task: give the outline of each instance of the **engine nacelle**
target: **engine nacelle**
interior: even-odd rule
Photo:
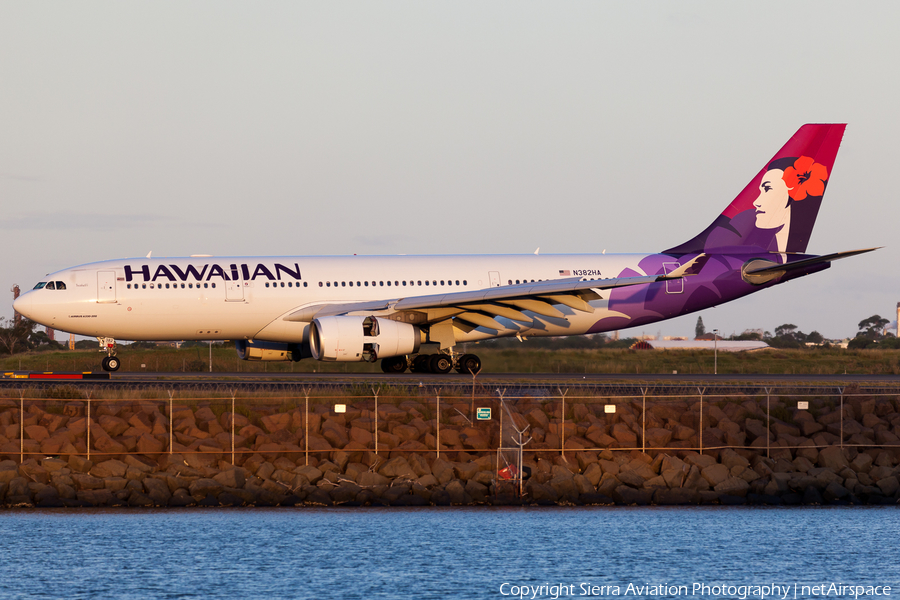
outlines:
[[[282,343],[276,342],[235,340],[235,347],[239,358],[243,360],[252,361],[299,361],[303,355],[301,345],[294,343]]]
[[[378,359],[417,353],[421,342],[421,333],[418,327],[384,318],[371,316],[329,316],[315,319],[311,324],[309,342],[313,358],[322,361],[359,362],[363,361],[374,362]]]

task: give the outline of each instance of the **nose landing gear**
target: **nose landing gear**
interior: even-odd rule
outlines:
[[[116,341],[112,338],[105,338],[97,337],[100,347],[100,352],[106,352],[107,356],[102,360],[101,365],[104,371],[116,371],[121,367],[120,359],[117,358],[116,353]]]

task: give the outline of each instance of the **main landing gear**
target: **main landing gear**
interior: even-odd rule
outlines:
[[[420,354],[411,359],[405,356],[384,358],[381,362],[382,371],[391,374],[404,373],[408,367],[414,373],[448,374],[454,367],[459,374],[476,374],[481,371],[482,365],[480,358],[473,354],[465,354],[454,357],[448,354],[437,353],[439,354]]]
[[[121,365],[120,359],[116,355],[116,344],[113,338],[98,338],[100,346],[100,352],[106,352],[107,356],[102,360],[101,365],[104,371],[117,371]]]

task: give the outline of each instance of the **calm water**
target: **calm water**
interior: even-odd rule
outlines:
[[[900,596],[900,511],[897,507],[807,508],[596,508],[568,509],[304,509],[20,511],[0,513],[0,598],[383,598],[498,599],[516,597],[517,585],[562,585],[577,598],[591,590],[581,585],[619,585],[624,597],[758,598],[760,590],[694,590],[693,585],[788,585],[794,599],[794,586],[827,584],[894,586],[890,596]],[[670,594],[628,592],[627,584],[687,586]],[[853,597],[852,592],[827,595],[797,588],[797,597]],[[564,597],[561,588],[538,588],[536,598]],[[615,597],[596,589],[594,597]]]

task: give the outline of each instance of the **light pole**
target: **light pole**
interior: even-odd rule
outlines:
[[[714,374],[717,374],[717,342],[719,330],[717,329],[713,329],[714,339]]]

